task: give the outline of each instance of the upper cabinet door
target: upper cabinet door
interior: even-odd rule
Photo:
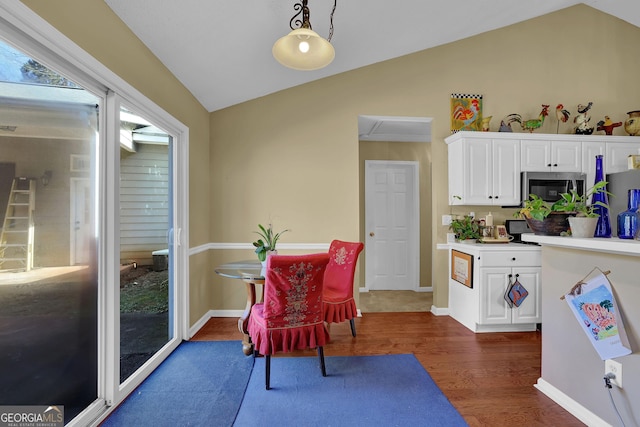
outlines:
[[[521,148],[521,169],[523,172],[538,171],[546,171],[550,170],[551,164],[550,142],[546,140],[531,140],[529,141],[522,141]]]
[[[463,145],[463,172],[464,176],[463,183],[463,198],[465,204],[480,205],[492,204],[493,198],[493,175],[492,140],[473,140],[465,139]]]
[[[493,140],[493,150],[492,154],[493,162],[493,189],[492,193],[494,205],[506,206],[519,205],[521,202],[521,179],[520,175],[521,171],[520,164],[521,150],[520,141],[515,139],[512,140],[506,139],[504,140]]]
[[[529,172],[580,172],[582,169],[582,145],[581,141],[560,141],[538,140],[523,140],[521,149],[521,170]]]
[[[640,154],[640,143],[612,143],[606,142],[605,167],[605,174],[620,172],[628,170],[628,156],[634,154]],[[593,163],[595,164],[595,159]]]
[[[450,204],[471,205],[515,205],[520,203],[520,141],[516,139],[484,139],[464,138],[449,144],[449,192]]]

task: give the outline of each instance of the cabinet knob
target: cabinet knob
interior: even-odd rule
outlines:
[[[488,196],[489,199],[492,199],[494,197],[492,196]]]
[[[552,165],[555,167],[556,167],[559,165],[557,164]]]
[[[512,261],[516,261],[516,257],[514,257],[513,256]]]
[[[550,162],[548,165],[547,163],[547,167],[551,167],[551,166]]]

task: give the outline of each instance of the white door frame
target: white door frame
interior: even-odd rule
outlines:
[[[371,172],[373,167],[398,166],[404,166],[408,168],[411,176],[413,177],[413,190],[411,199],[412,203],[407,210],[407,224],[410,224],[409,239],[410,256],[409,260],[408,269],[413,290],[417,290],[420,285],[419,280],[420,262],[420,214],[419,191],[419,162],[414,161],[365,160],[365,271],[365,286],[364,291],[368,292],[372,287],[373,267],[375,256],[374,241],[370,233],[373,231],[369,229],[371,220],[372,198],[370,192],[372,188],[372,176]]]

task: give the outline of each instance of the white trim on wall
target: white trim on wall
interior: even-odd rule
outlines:
[[[255,247],[250,243],[237,243],[229,242],[225,243],[217,242],[213,242],[195,247],[189,249],[189,255],[195,255],[210,250],[251,250]],[[330,243],[279,243],[277,248],[284,250],[293,250],[306,251],[315,250],[324,252],[328,252]]]

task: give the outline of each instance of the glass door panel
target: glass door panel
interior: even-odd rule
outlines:
[[[63,405],[66,423],[98,398],[98,244],[97,175],[98,116],[101,99],[0,41],[0,178],[0,404],[5,405]]]
[[[172,298],[173,291],[172,198],[172,140],[170,136],[131,109],[122,107],[120,111],[120,208],[119,212],[120,234],[120,383],[124,382],[174,337]]]

